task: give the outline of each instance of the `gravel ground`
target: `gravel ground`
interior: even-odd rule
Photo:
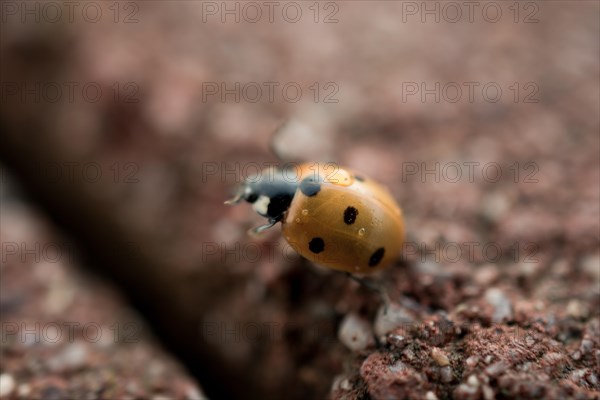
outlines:
[[[154,398],[177,398],[200,399],[204,398],[196,383],[173,358],[158,345],[150,330],[117,292],[108,285],[81,273],[82,261],[72,241],[50,228],[47,218],[33,211],[8,187],[2,200],[2,234],[4,258],[2,268],[1,301],[2,319],[2,373],[0,377],[0,393],[2,398],[45,399],[77,399],[94,398],[115,399]]]
[[[47,7],[39,6],[37,20],[16,1],[6,8],[1,29],[2,87],[0,158],[10,177],[2,182],[2,354],[0,394],[8,398],[202,398],[208,398],[387,399],[600,398],[600,130],[599,3],[592,2],[477,3],[472,10],[458,2],[277,2],[271,12],[265,3],[158,2],[88,3],[55,20]],[[298,122],[275,147],[292,158],[340,162],[387,185],[404,211],[409,239],[398,262],[375,278],[385,284],[394,302],[384,316],[379,296],[343,276],[294,256],[276,228],[256,238],[244,233],[263,221],[246,206],[228,207],[222,205],[242,178],[278,159],[269,148],[273,130],[289,119]],[[55,261],[48,244],[58,244],[77,255]],[[57,323],[66,335],[55,344],[44,328]],[[23,337],[21,324],[41,324],[37,333]],[[71,341],[64,323],[79,323]],[[95,342],[88,336],[99,326],[103,338]]]

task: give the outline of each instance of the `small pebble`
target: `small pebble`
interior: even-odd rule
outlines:
[[[400,361],[397,361],[397,362],[390,366],[389,367],[389,371],[393,372],[394,373],[398,373],[409,369],[411,368],[404,363]]]
[[[440,369],[440,375],[442,382],[446,383],[450,383],[453,379],[453,372],[451,367],[449,366],[445,366]]]
[[[544,360],[550,364],[555,364],[564,359],[564,358],[563,354],[555,352],[546,353],[543,357]]]
[[[477,395],[478,389],[477,387],[473,387],[463,383],[456,388],[454,398],[476,398],[475,396]]]
[[[492,355],[488,355],[484,360],[484,361],[486,364],[490,364],[493,360],[493,356]]]
[[[530,279],[534,278],[539,272],[541,267],[539,265],[535,263],[524,262],[519,264],[519,272],[522,277]]]
[[[434,392],[430,391],[429,390],[426,394],[425,399],[428,400],[438,400],[438,398]]]
[[[510,209],[511,203],[510,197],[506,193],[498,191],[499,192],[490,193],[484,197],[481,203],[481,211],[484,216],[491,221],[497,221]]]
[[[546,307],[545,303],[543,301],[539,300],[536,300],[534,304],[534,309],[537,311],[541,311],[545,309]]]
[[[377,337],[383,336],[395,329],[404,325],[408,325],[414,322],[414,318],[408,310],[401,306],[395,303],[392,303],[388,306],[387,313],[384,313],[385,308],[384,306],[380,307],[375,320],[374,326],[374,330]]]
[[[63,279],[57,278],[51,279],[46,297],[43,303],[43,308],[46,313],[53,315],[57,315],[61,313],[71,305],[76,295],[76,290],[77,286],[72,282],[63,277]]]
[[[2,373],[4,374],[0,374],[0,397],[4,398],[5,397],[9,396],[13,391],[15,387],[15,381],[12,375],[7,373]]]
[[[581,262],[582,269],[588,273],[597,281],[600,277],[600,256],[594,255],[590,255],[583,258]]]
[[[465,362],[468,367],[471,368],[475,367],[479,361],[479,357],[477,356],[471,356],[467,358]]]
[[[472,284],[466,284],[462,289],[463,295],[469,297],[473,297],[479,294],[481,289],[480,286],[479,286]]]
[[[394,346],[398,348],[402,348],[406,346],[407,342],[406,338],[404,336],[400,335],[389,335],[387,338],[387,342]]]
[[[569,262],[565,259],[559,259],[552,264],[552,273],[558,275],[556,276],[565,277],[570,272],[572,268]]]
[[[504,292],[497,288],[489,288],[485,293],[485,300],[491,305],[495,308],[494,312],[492,316],[492,321],[495,323],[500,323],[506,321],[512,320],[513,316],[511,300],[504,294]]]
[[[20,398],[28,398],[31,392],[31,387],[29,384],[25,383],[18,386],[17,393]]]
[[[444,351],[436,347],[433,347],[431,351],[431,356],[436,363],[440,366],[446,366],[450,364],[450,362]]]
[[[349,379],[346,378],[341,381],[340,386],[341,389],[347,391],[351,390],[352,386],[350,383]]]
[[[494,377],[502,373],[508,368],[507,364],[501,361],[495,363],[490,365],[485,369],[485,373],[490,376]]]
[[[406,348],[402,353],[405,358],[409,361],[413,361],[415,357],[415,355],[413,351],[409,348]]]
[[[83,343],[73,343],[68,345],[56,355],[49,359],[47,362],[48,367],[53,371],[61,371],[67,369],[76,369],[83,366],[85,364],[88,354],[88,349]]]
[[[331,388],[330,392],[334,392],[340,389],[341,387],[341,382],[345,379],[345,375],[338,375],[334,377]]]
[[[580,369],[573,371],[570,376],[570,379],[574,382],[579,385],[581,384],[581,381],[585,376],[587,372],[587,370],[585,369]]]
[[[430,260],[426,260],[424,261],[419,261],[415,263],[415,270],[419,272],[420,277],[419,277],[423,284],[427,286],[431,285],[434,281],[434,277],[438,276],[443,275],[444,269],[442,265],[438,262],[434,262]]]
[[[474,278],[475,282],[484,287],[488,286],[492,283],[497,280],[499,274],[497,266],[492,264],[488,264],[479,268],[475,271]]]
[[[494,392],[492,388],[488,385],[483,385],[482,388],[482,392],[484,400],[494,400],[495,398]]]
[[[590,352],[593,348],[593,343],[591,340],[587,339],[583,339],[581,342],[580,348],[579,350],[583,353],[581,354],[586,354]]]
[[[305,159],[307,155],[311,155],[314,159],[321,160],[326,160],[331,159],[331,153],[334,143],[332,135],[323,133],[323,129],[328,127],[323,125],[327,119],[318,113],[312,113],[304,117],[312,123],[310,125],[299,119],[291,119],[278,129],[276,134],[272,137],[272,146],[278,155],[287,160],[294,160]]]
[[[478,387],[479,386],[479,382],[476,376],[474,375],[470,375],[467,380],[467,384],[470,386],[474,387]]]
[[[187,388],[186,392],[185,397],[188,400],[207,400],[207,399],[199,389],[199,388],[195,386],[192,386]]]
[[[352,351],[361,351],[374,344],[373,334],[369,323],[352,312],[346,316],[342,322],[338,334],[339,340]]]
[[[570,300],[566,308],[567,315],[568,315],[576,319],[583,319],[587,318],[588,314],[588,311],[584,304],[578,300],[572,299],[574,300]]]

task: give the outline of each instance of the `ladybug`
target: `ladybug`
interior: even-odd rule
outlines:
[[[370,274],[383,269],[398,257],[405,238],[403,214],[397,203],[385,187],[372,180],[333,163],[320,163],[287,164],[281,167],[272,167],[265,169],[255,176],[249,177],[239,186],[236,196],[225,204],[236,204],[243,200],[249,203],[258,214],[268,219],[268,223],[250,230],[254,233],[259,233],[281,222],[283,235],[292,248],[301,255],[317,264],[351,274]]]

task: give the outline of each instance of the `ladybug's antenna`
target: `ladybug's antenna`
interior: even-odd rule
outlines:
[[[228,204],[226,205],[231,206],[235,204],[239,203],[242,198],[242,196],[238,195],[233,198],[225,201],[223,204]]]
[[[237,194],[236,196],[231,199],[228,200],[224,202],[224,204],[229,205],[233,205],[238,204],[241,200],[242,197],[241,194]]]
[[[243,185],[238,188],[236,195],[232,198],[224,202],[224,204],[229,205],[233,205],[238,204],[241,200],[244,192],[244,188]]]

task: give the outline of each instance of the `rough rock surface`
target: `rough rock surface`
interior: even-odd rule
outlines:
[[[1,393],[14,398],[42,397],[185,396],[197,394],[191,375],[209,398],[383,399],[388,398],[599,398],[600,238],[598,44],[600,7],[597,2],[491,2],[502,9],[498,22],[493,20],[493,5],[477,8],[471,22],[465,8],[460,21],[451,21],[454,2],[320,2],[317,16],[313,2],[299,2],[303,17],[296,23],[278,7],[272,23],[266,9],[258,22],[213,13],[223,2],[145,2],[122,2],[117,14],[112,2],[98,2],[103,18],[95,24],[77,14],[76,21],[29,23],[19,14],[3,14],[1,29],[2,106],[0,110],[0,160],[39,211],[28,217],[16,211],[21,201],[2,187],[2,335],[13,328],[4,322],[93,322],[113,334],[112,324],[133,321],[140,329],[139,343],[80,340],[47,345],[2,340]],[[223,206],[239,179],[276,160],[269,148],[270,133],[289,118],[314,128],[320,134],[295,139],[292,149],[349,166],[387,185],[404,210],[410,240],[401,259],[379,277],[395,302],[386,321],[378,296],[339,274],[321,269],[293,255],[275,228],[260,237],[247,237],[245,231],[264,222],[247,205]],[[51,252],[14,250],[7,243],[46,243],[60,240],[86,257],[63,268]],[[359,332],[373,334],[352,351],[337,338],[348,314],[362,322]],[[60,237],[28,228],[32,219],[60,227]],[[91,82],[104,94],[96,101],[79,90]],[[27,85],[24,97],[22,82],[47,90],[38,100]],[[422,14],[425,3],[447,14]],[[303,97],[294,102],[292,88],[300,86]],[[57,85],[65,89],[55,102],[52,94]],[[77,83],[72,100],[65,82]],[[262,97],[253,102],[256,86],[263,88]],[[268,89],[273,81],[277,86],[271,101]],[[169,355],[151,339],[155,334]]]

